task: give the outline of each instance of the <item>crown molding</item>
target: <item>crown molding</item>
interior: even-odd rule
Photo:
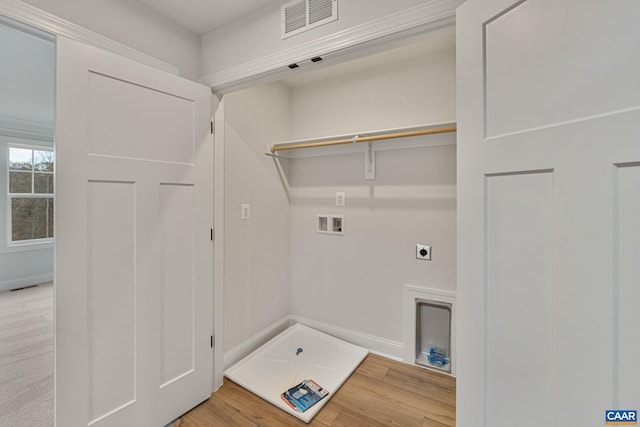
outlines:
[[[52,123],[46,123],[19,118],[2,115],[0,115],[0,135],[5,136],[24,139],[43,141],[52,141],[54,138],[54,127]]]
[[[23,2],[18,0],[0,0],[0,22],[24,30],[22,23],[55,36],[61,36],[100,48],[150,66],[176,75],[180,72],[177,67],[111,39]],[[17,22],[18,24],[2,19],[2,15]]]
[[[200,82],[210,87],[217,93],[225,93],[265,79],[282,77],[285,73],[290,72],[288,65],[294,63],[309,62],[310,58],[321,56],[325,59],[329,56],[348,53],[361,48],[367,47],[453,24],[455,20],[455,9],[465,0],[430,0],[421,5],[341,31],[286,50],[209,74],[201,78]]]

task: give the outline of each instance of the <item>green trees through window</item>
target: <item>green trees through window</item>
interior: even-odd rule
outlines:
[[[9,165],[8,196],[10,200],[11,212],[11,241],[18,242],[32,240],[49,239],[53,238],[54,175],[54,154],[50,149],[10,146],[9,151]]]

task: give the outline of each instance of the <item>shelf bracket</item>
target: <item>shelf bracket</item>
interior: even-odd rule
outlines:
[[[364,157],[364,180],[376,180],[375,173],[375,152],[373,149],[373,142],[368,142],[368,146],[365,152]]]

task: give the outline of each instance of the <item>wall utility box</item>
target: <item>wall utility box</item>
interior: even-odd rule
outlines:
[[[449,373],[451,372],[451,326],[452,306],[448,303],[417,299],[416,304],[416,345],[415,360],[417,364]]]
[[[344,235],[344,215],[317,214],[317,233],[321,234],[338,235]]]

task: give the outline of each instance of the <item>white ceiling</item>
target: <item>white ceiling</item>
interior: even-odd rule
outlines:
[[[281,3],[279,0],[158,0],[137,0],[164,16],[197,34],[204,35],[224,25],[235,21],[270,4]]]

